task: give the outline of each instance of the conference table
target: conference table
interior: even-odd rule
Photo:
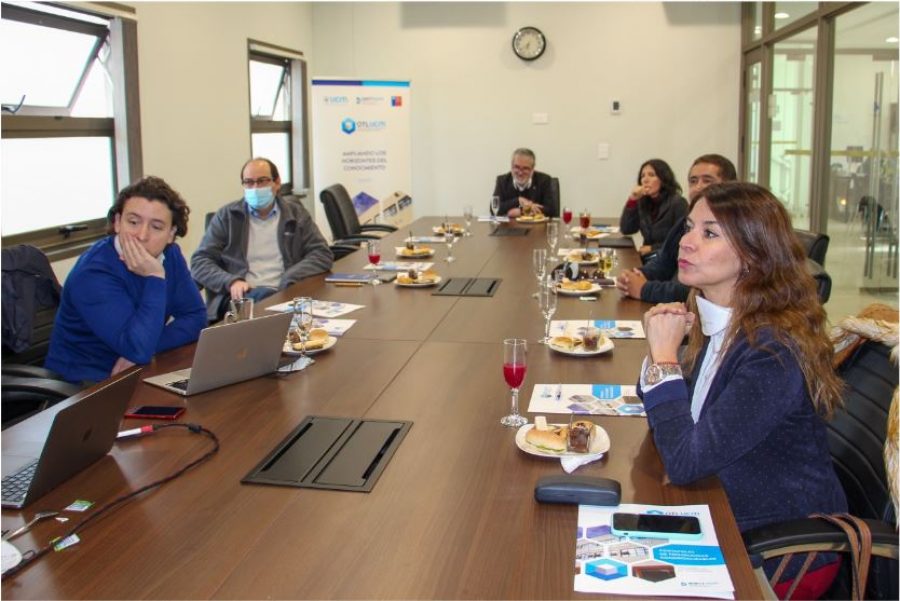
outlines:
[[[490,235],[497,226],[481,222],[453,247],[454,263],[445,263],[446,249],[436,243],[435,269],[444,277],[502,277],[493,297],[432,296],[433,289],[408,289],[393,285],[337,287],[317,275],[271,297],[256,310],[300,296],[365,305],[345,317],[357,320],[331,350],[317,355],[314,364],[299,372],[263,377],[185,398],[140,382],[129,405],[183,405],[187,410],[180,421],[200,424],[217,434],[222,447],[209,461],[119,507],[80,533],[80,543],[44,557],[2,584],[6,599],[108,598],[331,598],[446,599],[604,598],[573,591],[578,506],[541,504],[532,498],[536,481],[543,476],[564,473],[558,460],[524,454],[514,443],[515,431],[498,423],[509,410],[509,391],[502,377],[502,339],[516,337],[529,340],[527,372],[520,405],[525,412],[533,384],[542,382],[635,384],[645,349],[645,340],[616,340],[613,351],[589,359],[561,355],[535,342],[543,335],[544,321],[531,294],[538,288],[531,262],[532,249],[546,244],[543,225],[532,225],[525,236]],[[411,427],[370,493],[245,484],[240,481],[308,415],[412,421]],[[622,502],[670,505],[708,504],[738,599],[762,597],[724,492],[716,477],[682,487],[668,483],[645,418],[593,416],[611,437],[611,449],[601,460],[579,468],[576,474],[617,479],[622,486]],[[2,511],[2,529],[16,528],[37,511],[63,508],[80,498],[100,505],[168,475],[209,450],[209,439],[175,428],[116,444],[110,454],[22,511]],[[556,319],[639,319],[649,305],[622,297],[610,287],[595,302],[560,296]],[[36,549],[64,533],[85,514],[63,512],[70,521],[45,520],[14,541],[21,550]],[[142,377],[190,366],[194,345],[157,355]],[[334,272],[360,272],[368,259],[363,249],[335,262]],[[382,243],[384,260],[394,260],[393,246],[401,246],[410,227],[388,235]],[[640,263],[635,249],[618,248],[618,270]],[[422,218],[411,224],[415,235],[429,235],[438,218]],[[4,437],[19,435],[40,421],[33,418],[6,431]],[[122,428],[152,423],[126,419]]]

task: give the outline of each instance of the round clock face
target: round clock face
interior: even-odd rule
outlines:
[[[512,42],[512,46],[515,53],[519,58],[529,61],[539,58],[544,52],[546,48],[546,39],[543,33],[535,27],[524,27],[515,32]]]

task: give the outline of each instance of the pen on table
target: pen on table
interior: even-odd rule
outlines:
[[[361,287],[363,284],[359,282],[338,282],[334,284],[339,287]]]

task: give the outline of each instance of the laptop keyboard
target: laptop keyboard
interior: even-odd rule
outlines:
[[[178,380],[180,381],[170,382],[169,386],[185,391],[187,390],[189,379]]]
[[[18,472],[2,479],[2,502],[16,504],[23,502],[37,467],[39,461],[36,461],[26,466]]]

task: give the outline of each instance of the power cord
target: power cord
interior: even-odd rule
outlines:
[[[212,440],[214,446],[201,456],[170,475],[146,485],[136,490],[117,498],[102,506],[90,515],[83,519],[64,535],[55,540],[64,540],[86,528],[92,522],[135,497],[147,491],[158,487],[179,477],[189,470],[209,460],[220,448],[219,440],[213,432],[198,424],[186,423],[172,423],[168,424],[156,424],[151,427],[153,431],[169,428],[183,427],[196,434],[202,434]],[[21,562],[2,574],[3,580],[16,575],[45,555],[53,549],[53,541],[39,550],[24,554]]]

